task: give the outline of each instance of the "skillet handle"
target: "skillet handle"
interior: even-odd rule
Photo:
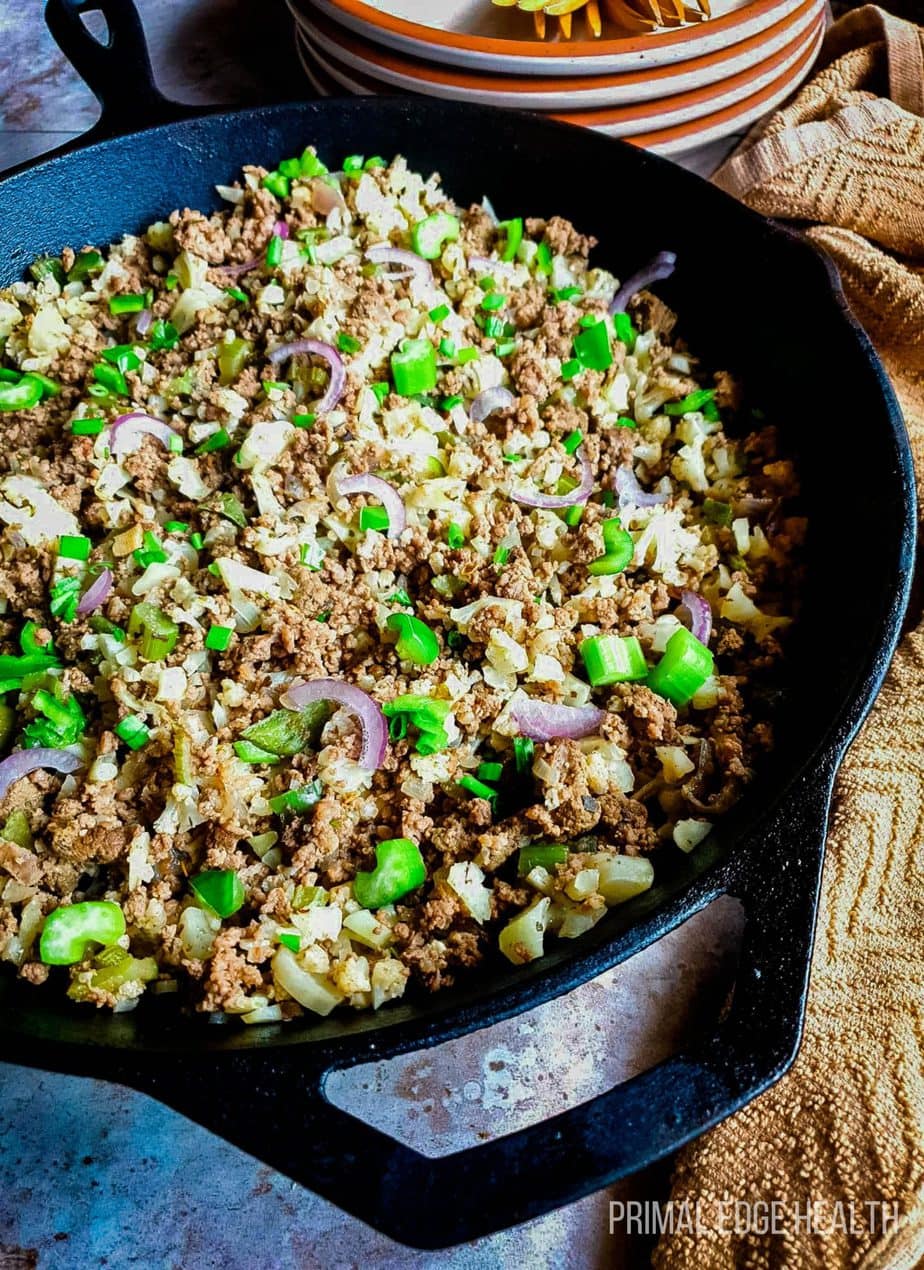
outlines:
[[[79,140],[82,145],[188,116],[194,108],[182,106],[165,98],[156,87],[143,27],[133,0],[46,0],[45,21],[58,46],[93,92],[102,107],[101,119]],[[102,13],[108,28],[108,39],[103,43],[90,33],[81,16],[93,12]]]
[[[418,1247],[446,1247],[534,1218],[601,1188],[669,1154],[731,1114],[781,1076],[793,1061],[801,1034],[827,819],[835,767],[833,760],[794,790],[784,810],[742,860],[727,889],[744,901],[748,919],[732,1007],[728,1015],[701,1043],[578,1107],[510,1135],[442,1158],[427,1158],[328,1102],[323,1087],[330,1070],[350,1064],[334,1053],[319,1059],[312,1046],[288,1045],[260,1055],[240,1051],[217,1069],[214,1059],[122,1074],[122,1079],[151,1094],[398,1241]],[[349,1062],[376,1057],[353,1053]]]

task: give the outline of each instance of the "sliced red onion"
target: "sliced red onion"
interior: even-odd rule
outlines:
[[[712,627],[712,612],[709,603],[700,595],[690,590],[685,589],[681,593],[682,606],[686,608],[690,614],[691,619],[690,630],[693,636],[702,644],[708,645]]]
[[[78,615],[86,615],[92,613],[104,603],[113,587],[114,577],[112,571],[105,567],[79,600],[76,611]]]
[[[172,441],[178,434],[163,421],[138,410],[119,416],[111,425],[109,435],[109,443],[112,454],[117,460],[126,454],[136,452],[142,435],[149,435],[160,441],[169,450]]]
[[[511,702],[510,714],[522,734],[536,741],[547,741],[560,738],[579,739],[598,732],[605,717],[605,711],[593,705],[575,707],[539,701],[523,694]]]
[[[282,239],[288,239],[289,235],[289,228],[286,222],[282,220],[277,220],[274,225],[273,234]]]
[[[386,244],[372,246],[366,251],[365,258],[374,264],[394,264],[400,266],[399,270],[388,275],[396,279],[417,276],[423,280],[432,281],[432,268],[428,261],[408,250],[392,247]]]
[[[508,408],[516,404],[516,397],[510,390],[504,387],[492,387],[484,390],[474,398],[470,411],[470,416],[474,422],[481,423],[492,414],[499,410]]]
[[[343,478],[338,481],[336,487],[338,495],[348,496],[358,494],[367,494],[379,499],[388,514],[389,525],[385,536],[390,539],[398,537],[406,526],[406,510],[405,505],[396,489],[383,479],[368,473],[354,476]]]
[[[609,314],[624,311],[629,300],[638,292],[653,283],[668,278],[674,271],[677,259],[676,254],[670,251],[662,251],[645,266],[627,279],[618,289],[609,307]]]
[[[339,352],[331,345],[315,339],[301,339],[277,346],[268,356],[268,360],[274,365],[298,355],[313,355],[321,358],[327,362],[330,369],[330,380],[326,392],[314,408],[315,414],[324,414],[329,412],[336,406],[343,394],[346,383],[346,369]]]
[[[136,321],[136,331],[139,336],[144,337],[150,328],[153,320],[153,314],[151,308],[145,308],[139,314]]]
[[[281,698],[282,705],[289,709],[300,710],[310,703],[318,701],[330,701],[342,706],[358,716],[363,734],[362,745],[358,761],[362,767],[375,771],[383,762],[387,746],[388,732],[384,715],[379,705],[367,694],[355,686],[331,678],[323,678],[309,681],[299,681],[293,684]]]
[[[617,469],[615,480],[615,486],[618,496],[620,509],[629,505],[642,508],[660,505],[668,501],[669,495],[645,491],[641,488],[632,466],[625,466]]]
[[[38,747],[15,752],[0,762],[0,799],[4,798],[12,783],[41,768],[47,768],[67,775],[82,766],[82,760],[77,756],[63,749]]]
[[[580,463],[582,476],[579,486],[565,495],[546,495],[518,490],[512,490],[510,496],[514,501],[526,506],[545,509],[560,509],[586,502],[592,493],[594,482],[594,474],[590,463],[583,451],[583,447],[579,447],[575,453]]]
[[[216,266],[218,270],[231,276],[240,276],[257,268],[261,265],[262,261],[260,257],[255,257],[241,264],[232,264]]]

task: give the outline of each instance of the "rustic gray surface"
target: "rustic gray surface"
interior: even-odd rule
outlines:
[[[607,1192],[520,1228],[444,1254],[416,1253],[396,1245],[249,1157],[141,1095],[104,1084],[0,1065],[0,1267],[37,1265],[54,1270],[133,1266],[203,1270],[215,1266],[289,1270],[336,1266],[443,1267],[452,1270],[521,1265],[577,1270],[645,1263],[648,1251],[607,1233]],[[428,1154],[442,1154],[542,1119],[604,1090],[674,1051],[686,1034],[714,1018],[730,979],[742,919],[736,904],[721,900],[667,939],[562,1000],[447,1046],[336,1076],[329,1085],[334,1100]],[[140,0],[156,73],[166,95],[189,102],[249,102],[297,97],[303,91],[283,4],[255,0]],[[99,113],[94,99],[57,51],[42,22],[40,0],[0,0],[0,170],[44,152],[91,126]],[[621,1185],[618,1194],[651,1199],[665,1191],[668,1173],[663,1167]]]

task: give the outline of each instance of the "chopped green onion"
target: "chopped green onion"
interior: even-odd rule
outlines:
[[[199,532],[195,532],[190,535],[190,543],[193,548],[198,551],[202,549],[204,545],[204,540],[203,535]]]
[[[457,348],[455,342],[447,337],[440,340],[439,351],[442,356],[450,359],[456,357]]]
[[[204,643],[207,650],[223,652],[227,650],[233,633],[233,628],[214,624],[209,627]]]
[[[275,195],[278,199],[282,200],[288,197],[290,188],[289,179],[278,171],[272,171],[262,178],[261,185]]]
[[[709,402],[714,401],[715,389],[699,389],[688,394],[679,401],[666,404],[663,411],[670,416],[679,416],[700,410]]]
[[[522,218],[516,218],[498,223],[498,229],[504,233],[505,240],[499,256],[503,262],[510,262],[514,260],[524,235],[524,222]]]
[[[281,263],[283,252],[283,240],[279,235],[273,234],[270,238],[266,248],[265,259],[267,269],[275,269]]]
[[[464,532],[460,526],[452,521],[448,526],[446,532],[446,537],[447,545],[452,549],[461,549],[465,544],[465,536]]]
[[[59,579],[51,588],[49,605],[51,613],[65,622],[70,622],[74,620],[79,599],[79,581],[77,577],[72,576]]]
[[[237,912],[245,902],[246,892],[243,884],[235,871],[228,869],[208,869],[190,878],[190,886],[199,900],[221,918],[227,918]]]
[[[458,787],[470,793],[475,797],[488,801],[494,809],[498,796],[498,791],[493,789],[476,778],[466,774],[459,778],[456,783]]]
[[[531,738],[520,736],[513,738],[513,743],[516,771],[521,775],[530,774],[534,757],[535,743]]]
[[[71,430],[73,435],[78,436],[95,436],[100,434],[106,425],[104,419],[99,417],[91,417],[93,418],[74,419],[71,424]]]
[[[537,273],[547,276],[552,273],[553,265],[553,254],[550,246],[546,240],[539,243],[535,259],[535,265]]]
[[[436,352],[432,345],[425,339],[404,340],[399,351],[391,355],[391,368],[396,392],[405,397],[411,397],[431,391],[436,385],[437,379]]]
[[[507,299],[503,294],[496,292],[491,292],[482,299],[480,307],[487,312],[493,312],[502,309],[507,303]]]
[[[714,666],[713,653],[682,626],[671,637],[659,662],[648,675],[647,684],[652,691],[666,698],[678,706],[686,705],[712,674]]]
[[[79,253],[67,274],[67,282],[83,281],[87,278],[102,271],[104,266],[101,254],[95,250],[90,250]]]
[[[347,173],[361,171],[364,163],[364,156],[360,155],[349,155],[343,161],[342,170]]]
[[[359,352],[362,347],[362,342],[355,337],[346,333],[342,332],[337,335],[337,347],[340,352],[348,354],[353,354]]]
[[[435,323],[440,323],[448,317],[450,313],[450,309],[448,305],[442,304],[430,310],[429,315],[430,319]]]
[[[42,385],[36,377],[26,375],[17,382],[0,381],[0,411],[12,411],[29,409],[38,404],[42,396]]]
[[[315,620],[322,623],[329,621],[332,611],[331,609],[326,609],[316,615]]]
[[[495,315],[492,315],[485,319],[483,326],[485,337],[497,340],[505,335],[507,325],[503,318]]]
[[[401,613],[394,613],[387,618],[386,623],[388,628],[399,633],[395,648],[400,659],[419,665],[429,665],[439,657],[439,644],[436,636],[426,624],[414,616]]]
[[[359,516],[359,527],[361,531],[370,531],[387,532],[389,525],[389,516],[385,508],[376,506],[369,506],[361,508]]]
[[[43,688],[38,689],[32,697],[31,704],[37,715],[43,715],[24,728],[24,743],[26,748],[45,746],[54,748],[74,744],[83,736],[86,725],[86,718],[76,697],[65,692],[59,681],[54,681],[54,694]]]
[[[569,856],[569,848],[562,844],[536,844],[524,845],[519,851],[517,870],[519,876],[527,876],[535,867],[540,867],[550,871],[557,865],[566,863]]]
[[[225,288],[225,294],[238,303],[245,305],[249,304],[249,297],[247,293],[240,288],[234,286]]]
[[[594,576],[614,575],[623,571],[632,560],[635,548],[634,541],[630,533],[622,528],[618,516],[603,523],[602,529],[604,542],[605,554],[591,562],[587,570]]]
[[[306,413],[298,413],[293,415],[291,420],[294,426],[299,428],[310,429],[316,421],[317,416],[313,413]]]
[[[506,340],[496,344],[494,351],[495,355],[500,358],[506,357],[515,351],[518,346],[516,340]]]
[[[136,370],[141,366],[141,360],[136,354],[132,345],[123,344],[102,350],[101,356],[106,361],[115,366],[123,373]]]
[[[376,910],[394,902],[419,886],[426,880],[426,869],[419,847],[406,837],[379,842],[375,847],[376,865],[375,870],[357,872],[352,888],[356,899],[365,909]]]
[[[165,289],[169,292],[175,290],[179,283],[179,278],[174,272],[169,272],[165,277]]]
[[[567,454],[573,455],[583,441],[583,434],[578,430],[572,430],[564,439],[562,443]]]
[[[449,738],[444,726],[445,720],[451,709],[451,702],[413,694],[406,694],[382,705],[383,712],[389,721],[389,735],[393,741],[406,738],[409,726],[413,726],[419,734],[415,747],[418,754],[427,755],[438,752],[448,745]]]
[[[129,618],[128,629],[129,636],[141,635],[140,654],[143,660],[148,662],[161,661],[173,652],[179,636],[179,627],[171,618],[155,605],[147,602],[142,602],[135,605]]]
[[[705,420],[709,422],[721,422],[721,413],[715,400],[709,400],[702,406],[702,414]]]
[[[581,372],[583,368],[581,362],[575,358],[562,363],[561,370],[562,379],[568,382]]]
[[[407,591],[402,588],[399,588],[387,598],[385,602],[399,605],[407,607],[413,607],[413,603]]]
[[[364,170],[368,172],[376,168],[383,168],[388,166],[386,160],[380,156],[372,156],[366,160],[363,166]]]
[[[580,650],[591,685],[597,687],[644,679],[648,673],[648,668],[642,648],[636,637],[622,637],[608,632],[585,640],[581,643]]]
[[[171,350],[179,343],[179,333],[176,327],[169,321],[162,319],[157,319],[151,325],[147,338],[149,347],[154,351]]]
[[[500,546],[495,549],[493,556],[493,562],[499,569],[507,564],[510,556],[510,547]]]
[[[553,300],[557,303],[565,301],[570,301],[579,297],[582,293],[581,288],[573,285],[552,291]]]
[[[569,507],[565,510],[563,519],[568,526],[572,528],[576,527],[581,521],[584,509],[582,505],[574,505]]]
[[[150,737],[149,731],[143,720],[137,716],[129,716],[118,723],[114,730],[117,736],[127,744],[131,750],[135,751],[141,748],[146,744]]]
[[[480,354],[479,348],[471,347],[467,347],[458,350],[456,354],[456,359],[459,365],[464,365],[479,358]]]
[[[40,282],[45,276],[52,276],[61,287],[66,283],[66,276],[61,261],[54,257],[46,256],[37,258],[29,265],[29,271],[32,277],[36,282]]]
[[[199,455],[214,452],[226,448],[232,444],[232,440],[227,431],[223,428],[219,428],[196,447],[195,454]]]
[[[502,777],[503,767],[500,762],[482,762],[477,769],[477,778],[486,782],[496,782]]]
[[[140,312],[146,307],[147,297],[142,293],[129,293],[111,296],[109,300],[109,309],[111,314],[120,315]]]
[[[414,226],[412,233],[412,247],[415,253],[426,259],[431,260],[438,258],[447,242],[456,241],[459,237],[461,225],[457,216],[444,212],[438,212],[428,216]]]
[[[164,523],[164,530],[169,533],[186,533],[189,529],[189,523],[177,520],[171,520]]]
[[[300,157],[299,164],[300,162],[301,175],[305,177],[310,177],[326,175],[329,170],[326,166],[310,148],[306,148]]]
[[[81,535],[63,535],[59,538],[58,553],[61,557],[85,562],[89,557],[92,545],[91,541],[88,537]]]
[[[277,933],[277,939],[281,945],[296,953],[300,950],[301,944],[301,934],[296,930],[291,931],[285,930],[279,930]]]
[[[609,322],[600,319],[594,324],[583,329],[575,337],[573,343],[575,355],[585,368],[601,371],[605,370],[613,363],[613,357],[610,337]]]
[[[712,499],[707,497],[704,501],[702,507],[703,519],[710,523],[720,526],[730,526],[733,519],[733,510],[730,504]]]
[[[440,409],[446,412],[450,411],[463,402],[463,396],[456,394],[442,399],[440,403]]]
[[[269,805],[276,814],[299,813],[306,811],[317,804],[323,795],[323,786],[319,780],[314,780],[309,785],[294,789],[269,799]]]
[[[617,339],[626,346],[629,353],[634,351],[638,333],[627,312],[615,312],[613,316],[613,323]]]
[[[123,373],[115,367],[104,363],[95,364],[92,371],[94,380],[108,392],[122,396],[129,396],[128,385]]]
[[[384,381],[376,381],[369,386],[380,406],[388,395],[390,390],[390,386],[388,382]]]

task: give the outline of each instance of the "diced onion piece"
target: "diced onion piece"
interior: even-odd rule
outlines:
[[[710,822],[692,819],[678,820],[674,826],[672,835],[675,843],[682,851],[689,853],[707,837],[712,827]]]
[[[76,609],[77,614],[82,616],[92,613],[104,603],[112,589],[114,581],[113,572],[105,567],[97,578],[93,581],[81,598]]]
[[[362,727],[363,739],[358,762],[361,767],[373,770],[381,766],[387,747],[388,732],[385,718],[380,706],[367,694],[357,687],[338,680],[324,678],[293,683],[281,699],[282,705],[289,709],[299,711],[313,701],[329,701],[340,705],[356,714]]]
[[[516,404],[516,396],[507,388],[499,386],[485,389],[476,396],[472,403],[470,411],[471,418],[477,423],[482,422],[498,410],[510,408]]]
[[[360,909],[348,915],[343,920],[343,927],[348,933],[350,938],[361,944],[378,949],[384,948],[393,939],[392,930],[388,925],[378,920],[373,912],[367,909]]]
[[[275,981],[290,996],[306,1009],[323,1016],[328,1015],[345,998],[326,977],[304,970],[291,950],[281,946],[273,957],[272,968]]]
[[[499,936],[499,949],[514,964],[525,964],[543,956],[543,937],[549,921],[549,911],[552,901],[547,897],[541,897],[504,927]]]
[[[457,862],[449,867],[446,880],[448,885],[458,896],[473,919],[482,924],[491,918],[491,890],[484,885],[484,874],[480,867],[472,862]]]
[[[593,863],[599,874],[599,882],[598,889],[608,905],[619,904],[651,888],[654,880],[654,869],[649,859],[639,856],[634,856],[597,854],[593,858]]]

